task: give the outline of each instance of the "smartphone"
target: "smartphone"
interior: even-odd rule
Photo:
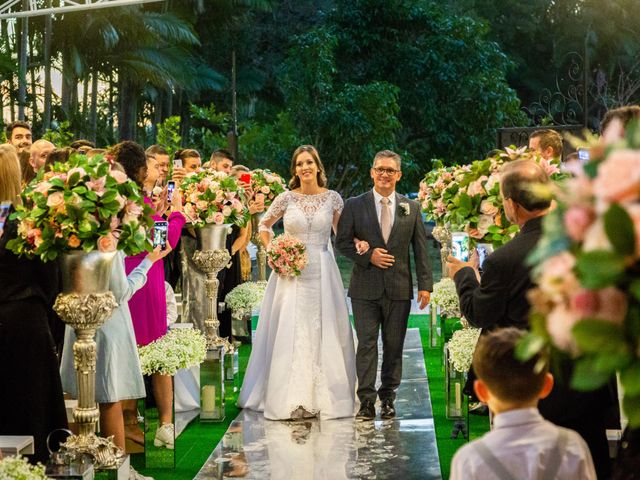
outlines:
[[[251,182],[251,174],[249,173],[243,173],[240,177],[240,181],[246,184],[250,184]]]
[[[585,148],[580,148],[576,151],[578,152],[578,156],[580,163],[584,165],[585,164],[589,162],[590,158],[590,153],[589,149]]]
[[[173,193],[175,189],[175,181],[168,181],[167,186],[167,200],[170,204],[171,202]]]
[[[469,262],[469,234],[465,232],[452,232],[452,256],[461,261],[465,262]]]
[[[168,232],[168,221],[154,221],[153,242],[153,248],[160,246],[162,251],[166,249]]]
[[[4,226],[9,215],[11,210],[12,203],[7,201],[5,202],[0,203],[0,236],[1,238],[4,228]]]
[[[175,159],[173,162],[174,169],[175,168],[182,168],[183,166],[182,160],[180,159]]]

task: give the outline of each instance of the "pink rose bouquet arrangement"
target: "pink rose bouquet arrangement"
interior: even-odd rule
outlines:
[[[267,260],[270,268],[280,276],[289,277],[299,276],[306,265],[308,260],[305,245],[295,237],[285,233],[275,237],[267,248]]]
[[[68,162],[55,164],[50,171],[41,170],[37,176],[21,193],[22,205],[17,206],[12,218],[18,219],[18,236],[7,243],[8,248],[18,255],[38,256],[45,261],[53,260],[59,255],[72,250],[97,251],[107,252],[118,249],[124,251],[126,255],[133,255],[152,248],[145,229],[151,225],[151,209],[145,205],[142,194],[137,185],[121,172],[110,169],[110,163],[99,156],[88,159],[83,155],[72,155]]]
[[[249,215],[244,190],[235,177],[222,172],[207,170],[187,176],[180,185],[183,198],[183,212],[188,221],[195,226],[202,226],[206,224],[235,224],[242,227],[246,225]]]
[[[440,168],[427,174],[421,185],[426,201],[423,201],[423,208],[430,218],[435,219],[437,223],[450,225],[451,230],[463,230],[469,233],[472,243],[490,243],[497,248],[510,240],[520,228],[516,225],[511,225],[505,215],[500,194],[500,171],[504,163],[519,159],[533,159],[543,166],[552,179],[559,180],[565,177],[556,163],[547,161],[524,148],[508,147],[483,160],[477,160],[468,165],[446,168]]]
[[[287,190],[285,181],[280,175],[265,169],[256,169],[251,172],[251,181],[250,185],[253,192],[253,196],[250,200],[260,201],[264,202],[265,207],[269,207],[276,197]]]
[[[544,234],[530,260],[534,265],[534,278],[538,287],[529,293],[533,311],[531,318],[532,331],[520,346],[520,356],[527,358],[549,343],[572,356],[575,364],[571,381],[574,388],[581,390],[593,390],[606,384],[617,370],[624,389],[624,408],[632,428],[640,428],[640,124],[628,127],[623,141],[607,131],[598,144],[592,145],[590,162],[564,182],[556,194],[557,206],[544,220]],[[612,128],[622,136],[620,124],[612,124]]]

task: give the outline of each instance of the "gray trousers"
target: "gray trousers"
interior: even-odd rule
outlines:
[[[368,401],[375,402],[377,394],[381,400],[388,399],[395,400],[396,390],[400,384],[402,376],[402,357],[403,347],[411,305],[411,300],[390,300],[384,295],[381,299],[374,300],[352,299],[354,322],[358,340],[358,346],[356,356],[356,367],[359,384],[357,394],[361,402]],[[381,375],[381,386],[377,393],[375,387],[378,358],[378,335],[381,328],[382,334],[382,341],[383,349]]]

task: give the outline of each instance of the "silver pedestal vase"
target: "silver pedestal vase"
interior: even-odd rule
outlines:
[[[442,225],[434,227],[432,234],[435,239],[440,243],[441,247],[442,277],[448,277],[448,270],[446,266],[447,260],[451,252],[451,231],[448,225]]]
[[[252,235],[251,240],[258,249],[257,253],[258,279],[260,281],[267,281],[266,272],[267,259],[266,261],[266,249],[260,237],[259,225],[265,214],[264,212],[254,214],[251,218],[252,226]]]
[[[231,257],[226,248],[226,239],[231,225],[207,224],[200,228],[196,229],[197,249],[193,256],[193,262],[206,275],[205,288],[209,304],[208,314],[205,320],[205,333],[208,348],[223,346],[227,352],[232,352],[234,348],[227,338],[220,338],[219,333],[219,321],[217,311],[217,299],[219,284],[217,273],[228,265]]]
[[[96,436],[96,424],[99,419],[99,411],[95,399],[96,348],[95,335],[97,330],[110,316],[117,305],[114,295],[109,290],[112,263],[116,253],[73,251],[61,256],[59,262],[62,274],[62,291],[55,300],[54,309],[65,323],[74,329],[76,339],[73,345],[74,365],[76,371],[78,398],[78,405],[73,412],[73,417],[78,427],[78,435],[71,435],[61,447],[71,454],[86,453],[93,457],[95,468],[116,468],[124,456],[124,452],[107,439]]]

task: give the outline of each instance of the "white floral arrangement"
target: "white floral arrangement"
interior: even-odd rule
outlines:
[[[207,349],[206,338],[199,330],[191,329],[173,329],[157,340],[147,345],[138,348],[142,372],[145,376],[157,373],[172,376],[176,374],[178,370],[198,365],[204,361]]]
[[[449,354],[449,362],[456,371],[463,373],[468,372],[471,366],[474,352],[481,330],[477,328],[470,327],[455,331],[452,336],[451,340],[447,343]]]
[[[265,293],[267,282],[265,281],[259,281],[257,282],[246,282],[237,286],[229,292],[225,298],[225,302],[227,307],[232,310],[234,316],[239,317],[250,312],[262,302]]]
[[[37,480],[46,480],[45,468],[42,464],[32,465],[25,458],[18,455],[16,456],[10,456],[0,460],[0,479]]]
[[[434,285],[432,294],[431,295],[431,302],[439,306],[441,310],[441,313],[449,317],[461,317],[459,300],[454,281],[450,278],[447,277],[442,279]]]

